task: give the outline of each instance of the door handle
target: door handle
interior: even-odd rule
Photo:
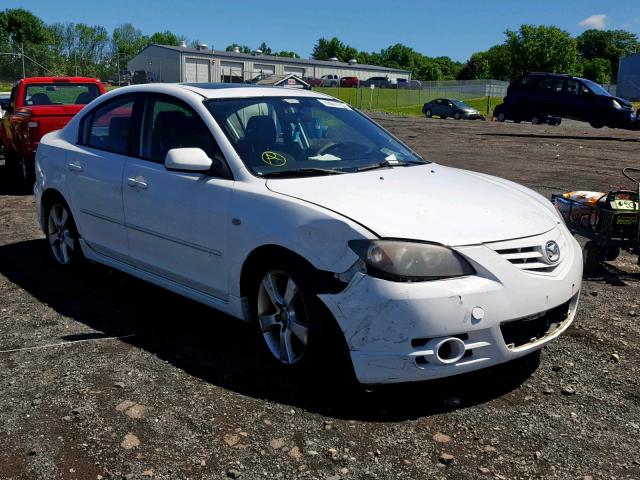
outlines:
[[[72,171],[73,172],[82,172],[83,170],[83,166],[77,163],[69,163],[68,166],[68,170]]]
[[[131,177],[127,178],[127,185],[133,188],[147,189],[148,185],[147,184],[142,177],[140,177],[134,178]]]

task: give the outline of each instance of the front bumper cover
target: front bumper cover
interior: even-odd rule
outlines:
[[[430,282],[400,283],[377,279],[361,273],[356,274],[346,289],[337,294],[324,294],[319,296],[335,317],[346,338],[357,378],[361,383],[374,384],[428,380],[464,373],[515,359],[539,349],[567,329],[575,317],[582,278],[582,256],[580,248],[565,227],[561,225],[562,234],[567,240],[564,257],[552,273],[542,273],[523,270],[502,257],[487,245],[455,248],[471,262],[479,273],[473,276]],[[440,340],[451,337],[462,339],[466,350],[463,357],[452,363],[440,363],[432,347]],[[552,326],[544,331],[533,329],[532,339],[519,340],[517,333],[531,328],[535,323],[514,328],[515,322],[543,322],[558,311]],[[544,235],[535,241],[546,239]]]

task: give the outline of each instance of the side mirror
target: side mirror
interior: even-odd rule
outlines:
[[[203,150],[199,148],[176,148],[168,151],[166,155],[164,164],[167,170],[189,172],[205,172],[211,169],[213,162]]]

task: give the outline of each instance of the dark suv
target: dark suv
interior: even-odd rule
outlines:
[[[563,74],[541,73],[529,73],[518,78],[509,85],[502,108],[496,108],[499,113],[494,115],[503,122],[507,118],[517,121],[523,120],[535,123],[548,118],[557,117],[589,122],[592,127],[599,128],[606,126],[613,128],[634,128],[636,121],[636,115],[630,102],[613,96],[597,83],[586,79]]]
[[[392,83],[389,78],[385,77],[371,77],[366,80],[360,82],[360,87],[369,87],[373,85],[377,88],[392,88]]]

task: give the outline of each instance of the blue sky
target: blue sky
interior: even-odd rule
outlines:
[[[318,37],[336,37],[360,50],[376,51],[395,43],[403,43],[426,55],[434,56],[447,55],[456,60],[465,60],[474,52],[486,49],[504,40],[503,30],[516,29],[523,23],[557,25],[575,35],[592,25],[597,27],[626,29],[640,35],[640,0],[527,0],[450,0],[446,1],[418,0],[269,0],[257,2],[249,0],[111,0],[107,2],[93,2],[86,0],[3,0],[2,8],[26,8],[48,23],[69,21],[103,25],[110,31],[120,23],[130,22],[147,34],[167,29],[221,49],[232,43],[245,44],[255,49],[263,40],[274,50],[293,50],[305,57],[309,56]]]

